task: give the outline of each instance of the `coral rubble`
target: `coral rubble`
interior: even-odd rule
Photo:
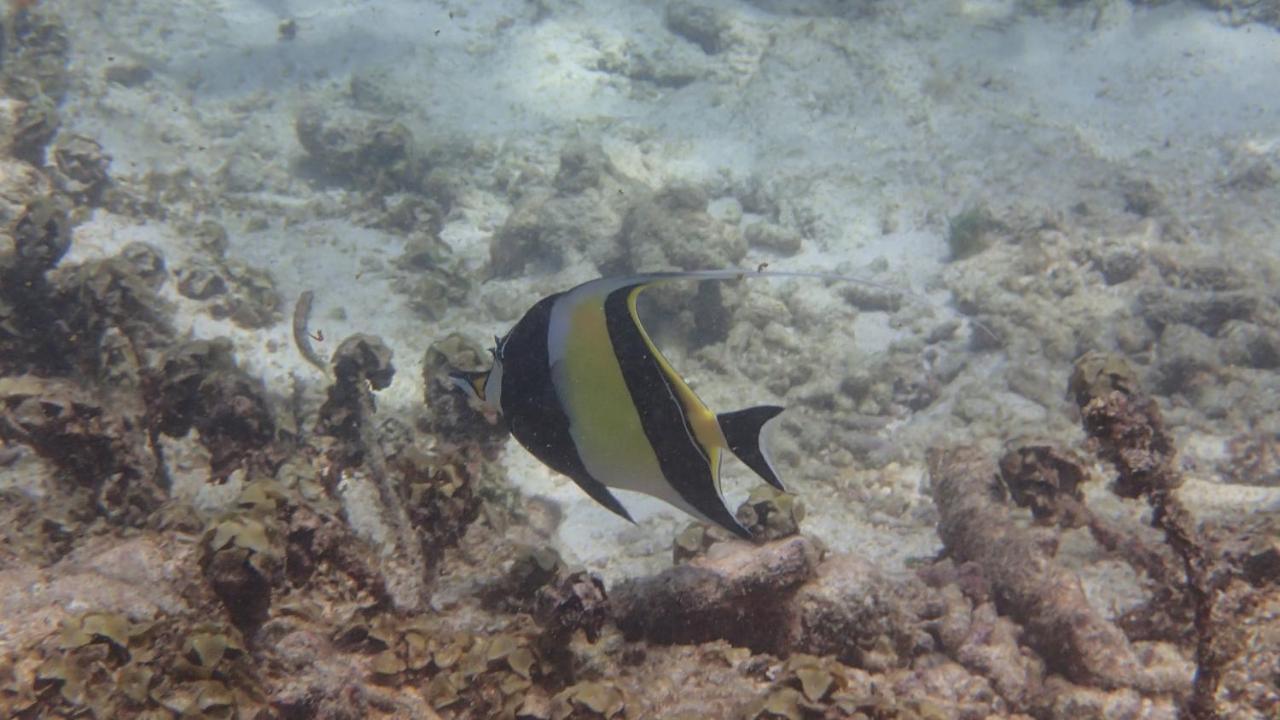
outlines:
[[[652,327],[694,373],[726,375],[790,405],[776,450],[806,498],[756,487],[736,511],[754,543],[693,523],[674,536],[670,567],[620,580],[557,552],[551,540],[566,515],[555,498],[525,496],[502,461],[507,436],[499,419],[467,404],[446,373],[488,365],[485,349],[440,321],[508,321],[561,273],[751,266],[821,248],[818,213],[769,189],[759,176],[692,181],[648,172],[647,162],[581,137],[552,145],[546,170],[520,156],[527,147],[444,149],[391,114],[399,102],[370,75],[344,85],[353,107],[300,102],[291,122],[300,175],[238,152],[207,178],[186,168],[119,177],[98,139],[59,128],[71,32],[35,3],[14,3],[5,17],[0,61],[0,530],[0,714],[6,717],[566,719],[686,718],[815,719],[1275,718],[1280,710],[1280,522],[1273,507],[1230,518],[1203,512],[1192,493],[1219,493],[1178,450],[1207,442],[1189,431],[1213,422],[1211,471],[1252,491],[1280,485],[1280,415],[1266,393],[1280,364],[1280,304],[1263,261],[1249,273],[1195,250],[1164,183],[1136,174],[1102,182],[1122,222],[974,201],[940,225],[949,256],[940,278],[967,317],[934,319],[908,295],[875,284],[831,289],[817,282],[761,293],[738,284],[687,286],[652,299],[668,319]],[[333,216],[396,241],[386,258],[361,257],[352,277],[377,276],[419,317],[421,370],[396,376],[392,345],[352,318],[346,339],[326,338],[310,321],[317,294],[243,259],[234,216],[252,233]],[[673,89],[721,72],[735,88],[775,72],[760,57],[784,38],[747,13],[696,0],[668,2],[653,21],[692,61],[682,64],[623,45],[599,48],[590,73]],[[142,232],[100,254],[75,231],[98,213],[158,221],[184,237],[171,247]],[[96,73],[112,92],[143,93],[169,80],[150,59],[119,58]],[[1223,176],[1223,191],[1265,194],[1275,187],[1274,161],[1262,154]],[[289,336],[318,376],[272,382],[272,355]],[[887,12],[874,3],[767,3],[814,15]],[[462,248],[448,223],[462,213],[493,214],[479,241]],[[1274,3],[1209,2],[1236,19],[1275,23]],[[295,50],[317,35],[301,16],[266,28]],[[316,191],[284,211],[257,190],[299,182]],[[277,334],[284,290],[298,293],[290,333]],[[853,333],[881,338],[884,352],[860,354]],[[907,551],[892,546],[905,526],[924,539]],[[931,444],[927,471],[902,462]],[[1126,585],[1122,605],[1104,591],[1115,577]],[[961,419],[963,428],[937,433],[939,418]],[[392,401],[409,374],[412,402]],[[891,278],[883,257],[865,269]],[[177,326],[177,310],[201,321]]]

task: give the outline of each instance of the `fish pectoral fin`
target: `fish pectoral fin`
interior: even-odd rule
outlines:
[[[785,492],[785,488],[774,469],[766,441],[769,434],[769,422],[778,416],[785,408],[778,406],[757,406],[733,412],[718,414],[717,419],[730,451],[768,483],[777,489]]]

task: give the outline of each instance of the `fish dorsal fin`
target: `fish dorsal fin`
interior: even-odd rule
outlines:
[[[653,357],[666,377],[669,386],[683,408],[684,416],[698,443],[707,455],[709,463],[714,470],[719,470],[719,449],[727,446],[715,416],[688,385],[680,374],[671,366],[669,361],[651,338],[640,320],[637,305],[637,298],[649,283],[642,283],[632,288],[628,295],[628,308],[631,318]],[[716,474],[717,491],[719,482],[718,471]]]
[[[645,286],[662,283],[684,281],[719,281],[724,282],[760,278],[795,279],[852,284],[898,294],[917,303],[934,308],[939,307],[939,303],[909,289],[850,275],[817,271],[797,271],[756,269],[711,269],[691,271],[662,271],[638,274],[630,277],[604,278],[593,282],[612,281],[616,286],[637,285]],[[999,336],[989,327],[975,318],[967,317],[969,322],[995,340],[999,340]]]

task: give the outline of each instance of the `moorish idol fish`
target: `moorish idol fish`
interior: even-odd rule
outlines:
[[[598,503],[631,522],[630,514],[609,489],[627,489],[656,497],[693,516],[715,524],[743,538],[752,537],[725,506],[720,487],[720,469],[724,450],[732,453],[769,484],[784,491],[764,441],[770,424],[784,408],[767,404],[718,415],[710,410],[666,360],[639,320],[636,302],[642,291],[656,284],[680,280],[721,281],[752,277],[795,277],[863,281],[825,273],[714,271],[664,272],[596,279],[538,301],[493,348],[494,366],[486,372],[452,372],[449,377],[468,395],[500,413],[516,440],[547,466],[571,479]]]

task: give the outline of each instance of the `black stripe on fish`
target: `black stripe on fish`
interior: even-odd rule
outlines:
[[[634,522],[628,512],[606,486],[591,476],[585,467],[570,433],[570,422],[558,399],[552,377],[548,351],[548,335],[552,309],[562,293],[543,298],[525,315],[500,343],[498,356],[503,365],[501,400],[503,415],[513,436],[531,453],[550,468],[569,477],[592,498],[619,516]]]
[[[715,483],[718,468],[712,467],[707,450],[699,444],[686,416],[685,409],[646,342],[639,320],[631,311],[629,298],[644,287],[643,283],[623,287],[610,293],[605,300],[605,319],[614,353],[645,433],[659,462],[660,468],[667,481],[687,503],[708,519],[739,536],[750,540],[751,534],[739,524],[723,503]]]

